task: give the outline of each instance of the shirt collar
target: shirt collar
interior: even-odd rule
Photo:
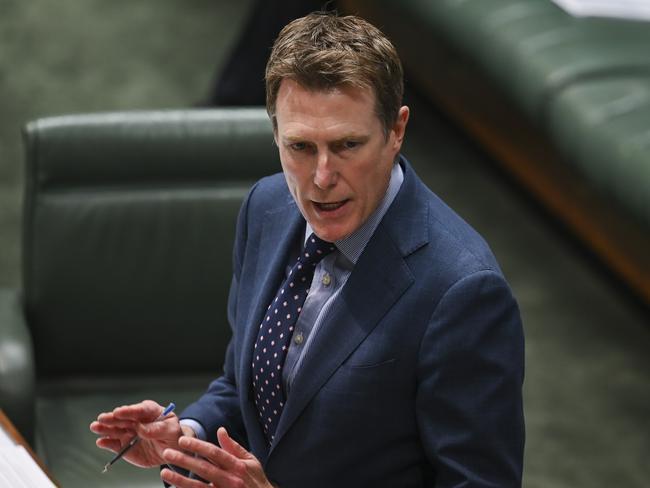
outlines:
[[[362,225],[350,235],[342,239],[335,242],[337,248],[352,264],[356,264],[359,258],[383,217],[392,203],[398,192],[404,179],[404,173],[398,161],[393,166],[391,173],[390,180],[385,194],[377,207]],[[305,233],[304,241],[314,232],[307,221]]]

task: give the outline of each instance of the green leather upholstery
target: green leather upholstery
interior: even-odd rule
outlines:
[[[548,104],[548,128],[555,142],[593,185],[622,205],[626,206],[650,226],[650,72],[647,76],[622,76],[584,81],[564,90]]]
[[[140,470],[124,464],[102,477],[99,472],[111,454],[96,448],[88,426],[98,412],[148,397],[163,403],[175,400],[180,410],[196,397],[220,371],[230,333],[226,317],[226,305],[231,276],[231,254],[236,217],[242,200],[255,179],[281,170],[269,122],[263,109],[204,110],[116,113],[47,118],[28,124],[25,131],[26,175],[23,251],[23,304],[0,308],[0,352],[22,343],[22,355],[14,368],[1,368],[0,374],[21,370],[20,376],[10,379],[0,376],[0,408],[11,404],[10,416],[29,437],[34,427],[36,448],[62,486],[160,486],[157,470]],[[4,322],[13,323],[6,338]],[[9,400],[10,389],[16,390],[15,400]],[[36,395],[32,392],[35,373]]]
[[[84,370],[86,374],[130,374],[137,365],[139,372],[163,374],[177,371],[178,365],[169,359],[180,351],[194,350],[184,358],[185,371],[202,371],[219,366],[219,359],[228,335],[226,329],[213,326],[226,321],[225,308],[231,273],[230,260],[234,224],[239,205],[251,183],[260,175],[278,170],[268,122],[262,112],[201,112],[195,113],[144,113],[78,116],[47,119],[30,124],[26,129],[27,166],[24,271],[25,305],[33,336],[38,377],[55,378]],[[104,342],[112,337],[121,339],[119,362]],[[179,330],[199,333],[203,340],[197,342],[194,334],[179,334]]]
[[[360,11],[369,16],[388,33],[397,45],[411,79],[422,84],[435,77],[438,71],[453,72],[459,64],[469,64],[493,83],[534,126],[547,135],[563,156],[587,181],[595,182],[604,199],[620,202],[624,209],[640,221],[650,226],[650,153],[647,149],[650,139],[647,129],[650,125],[647,96],[650,91],[650,23],[602,18],[574,18],[549,0],[406,0],[399,2],[388,0],[344,0],[348,11]],[[442,43],[457,55],[450,57],[448,49],[436,49]]]
[[[28,439],[33,438],[34,410],[33,406],[35,391],[35,371],[31,338],[25,319],[19,294],[14,290],[1,289],[0,294],[0,406],[6,414],[20,429],[24,437]]]

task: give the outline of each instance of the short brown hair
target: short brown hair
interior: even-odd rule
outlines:
[[[339,86],[346,85],[373,89],[376,99],[376,112],[387,134],[395,123],[402,101],[404,88],[401,62],[393,45],[381,31],[366,21],[356,16],[342,16],[327,12],[316,12],[293,21],[283,28],[275,42],[266,69],[266,105],[267,111],[276,129],[275,108],[278,93],[282,80],[286,78],[292,79],[307,89],[327,91]]]

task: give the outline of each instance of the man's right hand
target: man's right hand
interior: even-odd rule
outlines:
[[[156,421],[163,411],[164,407],[151,400],[146,400],[140,403],[116,408],[111,412],[101,413],[96,420],[90,424],[90,430],[101,437],[96,440],[96,446],[116,453],[122,448],[137,434],[141,440],[123,456],[125,460],[139,467],[153,467],[166,464],[162,456],[163,451],[167,448],[179,449],[177,440],[183,435],[194,436],[194,432],[189,427],[181,427],[178,418],[175,414],[170,414],[163,419]]]

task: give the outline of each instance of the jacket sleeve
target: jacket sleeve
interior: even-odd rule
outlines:
[[[431,318],[419,352],[418,367],[418,391],[416,401],[416,413],[425,451],[436,473],[435,488],[521,487],[524,437],[522,390],[524,367],[524,351],[523,330],[517,305],[504,278],[498,273],[489,270],[476,272],[459,280],[450,287],[439,302]]]
[[[200,423],[205,430],[208,442],[217,443],[216,432],[219,427],[224,426],[233,438],[243,446],[247,448],[247,438],[241,414],[238,389],[235,372],[236,364],[233,338],[232,337],[226,351],[223,375],[211,382],[206,392],[195,402],[189,406],[181,413],[180,418],[190,418]],[[228,302],[228,320],[234,334],[237,323],[237,299],[241,272],[245,251],[248,232],[247,227],[249,201],[257,185],[251,189],[243,203],[238,216],[236,235],[233,251],[233,271]]]

